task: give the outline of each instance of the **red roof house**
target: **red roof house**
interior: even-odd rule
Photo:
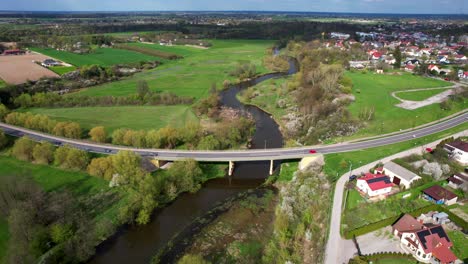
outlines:
[[[358,178],[356,186],[362,192],[371,197],[382,195],[385,195],[391,192],[392,187],[395,186],[391,181],[389,176],[381,174],[365,173],[364,177]]]

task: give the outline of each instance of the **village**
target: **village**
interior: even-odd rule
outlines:
[[[350,217],[346,215],[357,211],[348,211],[350,207],[363,206],[374,203],[390,207],[394,200],[404,200],[426,206],[421,209],[406,213],[394,218],[385,219],[375,223],[373,230],[369,229],[357,234],[355,239],[363,254],[370,254],[378,252],[390,252],[396,254],[410,254],[418,261],[424,263],[464,263],[462,259],[458,259],[454,252],[458,253],[467,245],[461,240],[454,240],[450,239],[466,236],[466,221],[468,217],[460,208],[466,203],[465,196],[468,190],[468,174],[465,168],[468,164],[468,142],[462,138],[450,138],[442,142],[434,148],[423,148],[420,153],[394,160],[383,164],[379,163],[371,171],[349,176],[346,206],[344,210],[345,219]]]

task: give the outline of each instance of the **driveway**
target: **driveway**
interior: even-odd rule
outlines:
[[[343,196],[345,185],[349,176],[349,172],[341,176],[337,182],[335,188],[334,196],[331,219],[329,236],[326,247],[325,264],[335,264],[348,263],[348,260],[357,254],[357,250],[352,240],[347,240],[341,237],[340,232],[342,207],[343,201]],[[350,173],[357,173],[367,171],[375,166],[379,162],[385,163],[397,158],[401,158],[412,154],[421,153],[421,145],[412,149],[398,153],[380,160],[375,161],[371,163],[355,169]],[[434,147],[443,139],[441,139],[429,144],[425,144],[422,148],[429,147]],[[451,136],[455,137],[466,136],[468,131],[464,131]],[[372,245],[368,246],[372,248]]]

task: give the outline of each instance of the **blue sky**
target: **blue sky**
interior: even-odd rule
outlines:
[[[0,0],[0,10],[31,11],[171,11],[182,10],[186,11],[233,10],[289,11],[341,12],[391,13],[403,13],[432,14],[437,13],[464,14],[468,14],[468,0]]]

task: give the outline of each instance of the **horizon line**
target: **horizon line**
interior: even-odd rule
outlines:
[[[291,11],[269,10],[131,10],[127,11],[119,10],[59,10],[0,10],[0,12],[6,12],[15,13],[28,12],[32,13],[36,12],[67,13],[73,12],[82,13],[128,13],[151,12],[155,13],[162,12],[261,12],[266,13],[270,12],[279,13],[320,13],[343,14],[366,14],[389,15],[451,15],[464,16],[468,15],[468,13],[396,13],[374,12],[351,12],[329,11]]]

